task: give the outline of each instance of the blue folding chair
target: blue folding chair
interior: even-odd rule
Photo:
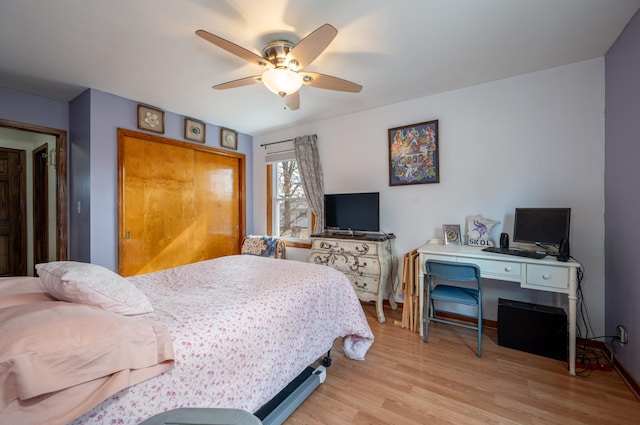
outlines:
[[[478,332],[477,355],[481,358],[482,320],[482,289],[480,269],[476,264],[434,260],[427,260],[425,266],[425,298],[423,315],[424,319],[424,341],[428,343],[428,326],[430,321],[444,323],[476,330]],[[470,325],[463,323],[444,319],[436,317],[435,300],[468,305],[477,306],[477,326]],[[445,279],[450,283],[455,282],[476,282],[477,286],[473,288],[458,286],[435,282],[436,278]],[[431,314],[428,313],[431,307]]]

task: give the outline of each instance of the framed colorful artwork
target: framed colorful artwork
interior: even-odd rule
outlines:
[[[388,129],[389,155],[389,186],[433,183],[439,183],[439,143],[438,120],[435,120]]]

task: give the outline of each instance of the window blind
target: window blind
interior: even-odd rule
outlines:
[[[295,160],[296,158],[294,144],[293,140],[285,140],[287,141],[278,142],[265,145],[265,149],[266,153],[265,158],[265,163],[273,163],[291,160]]]

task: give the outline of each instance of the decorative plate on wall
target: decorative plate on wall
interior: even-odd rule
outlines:
[[[226,128],[221,128],[221,133],[220,146],[232,149],[237,150],[237,144],[238,142],[237,137],[237,132]]]
[[[164,112],[158,109],[143,105],[138,104],[138,129],[150,131],[162,134],[164,134]]]
[[[184,123],[184,135],[185,139],[191,140],[196,142],[205,143],[206,139],[206,126],[204,122],[199,121],[189,118],[185,118]]]

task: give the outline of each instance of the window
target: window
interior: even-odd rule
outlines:
[[[297,241],[305,243],[309,240],[313,223],[313,218],[305,194],[298,168],[295,159],[271,163],[267,166],[268,196],[268,233],[285,239],[289,245]]]

